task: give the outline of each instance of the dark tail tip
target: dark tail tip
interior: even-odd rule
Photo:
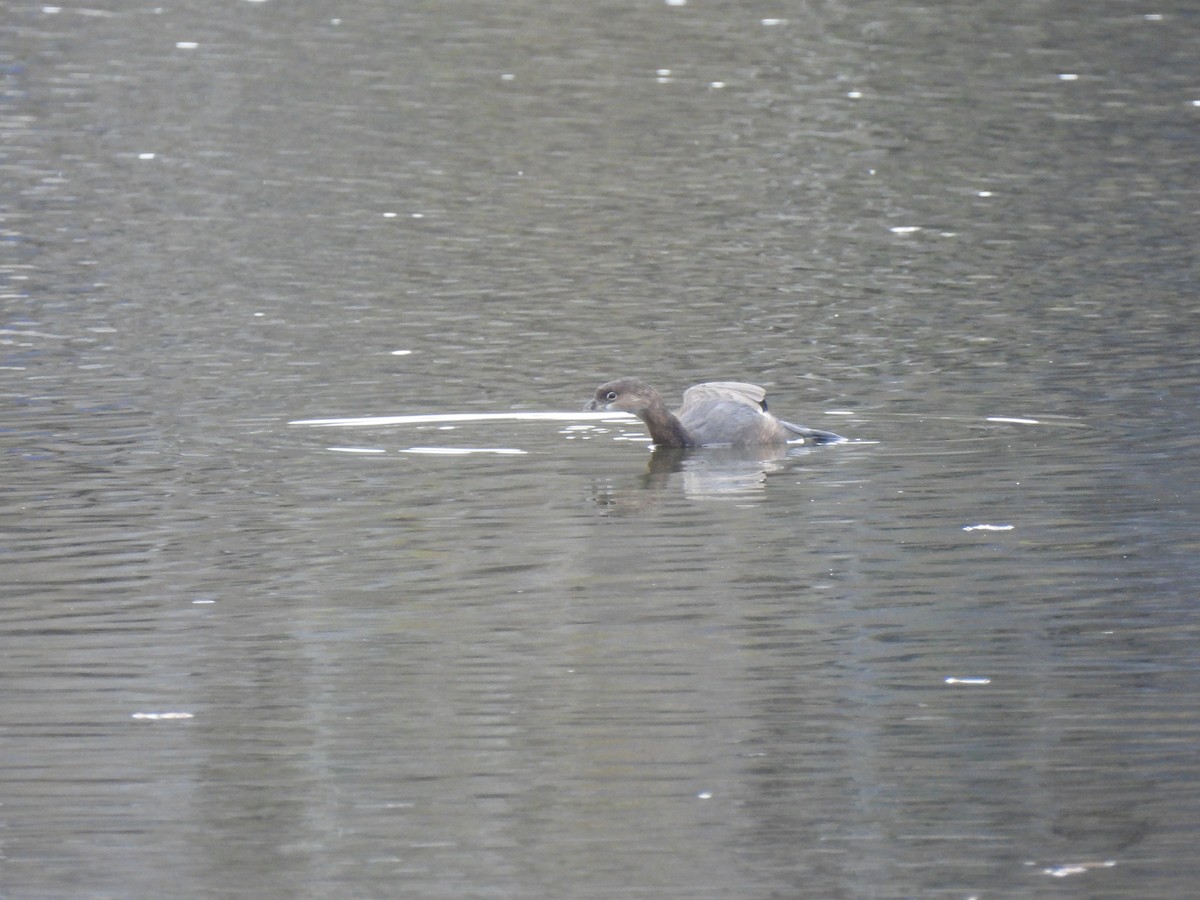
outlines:
[[[815,444],[822,444],[846,442],[847,439],[835,433],[793,424],[788,422],[782,423],[789,429],[798,435]]]
[[[804,436],[817,444],[836,443],[847,442],[846,438],[837,434],[832,432],[813,429],[808,429],[808,433]]]

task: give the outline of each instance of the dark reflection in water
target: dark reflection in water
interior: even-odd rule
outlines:
[[[653,448],[645,471],[621,493],[638,508],[660,490],[681,490],[688,498],[696,500],[710,499],[751,500],[764,491],[769,477],[785,473],[813,452],[832,452],[805,445],[790,446],[780,445],[753,447],[716,447],[699,450],[668,448]],[[621,503],[616,492],[606,488],[598,488],[597,501],[618,508]]]
[[[0,693],[0,894],[23,897],[1028,897],[1183,897],[1195,892],[1198,510],[1196,233],[1199,22],[1186,5],[983,3],[846,5],[358,3],[351,6],[184,2],[169,6],[11,7],[0,60],[0,370],[4,380]],[[851,443],[776,454],[647,453],[640,423],[525,417],[568,409],[613,370],[675,385],[734,378],[764,384],[797,419],[850,436]]]

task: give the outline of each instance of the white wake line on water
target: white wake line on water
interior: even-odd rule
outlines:
[[[289,421],[289,425],[320,427],[350,427],[463,422],[508,421],[564,421],[568,422],[591,421],[628,421],[637,418],[630,414],[610,411],[594,412],[581,411],[572,413],[560,412],[473,413],[430,414],[399,416],[315,419]]]
[[[401,449],[396,452],[403,453],[431,455],[460,456],[476,454],[514,455],[527,455],[528,451],[517,448],[477,447],[410,447]],[[391,452],[381,448],[332,446],[325,448],[330,452],[371,455],[382,455]]]
[[[515,448],[435,447],[412,447],[398,451],[403,453],[435,455],[458,456],[476,454],[516,455],[527,455],[527,451]]]

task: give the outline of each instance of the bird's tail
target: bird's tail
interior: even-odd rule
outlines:
[[[797,435],[807,440],[817,444],[845,442],[847,439],[835,433],[806,427],[788,422],[782,422],[782,424]]]

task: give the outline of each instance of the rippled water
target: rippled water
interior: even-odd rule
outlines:
[[[852,5],[361,3],[348,6],[180,3],[173,6],[17,7],[2,13],[14,41],[0,48],[0,370],[5,388],[0,695],[0,894],[15,897],[1174,897],[1194,892],[1200,679],[1196,361],[1200,21],[1186,5],[982,3]],[[762,382],[780,416],[848,436],[848,443],[759,453],[652,453],[637,420],[576,412],[602,380],[632,373],[672,395],[705,378]]]

